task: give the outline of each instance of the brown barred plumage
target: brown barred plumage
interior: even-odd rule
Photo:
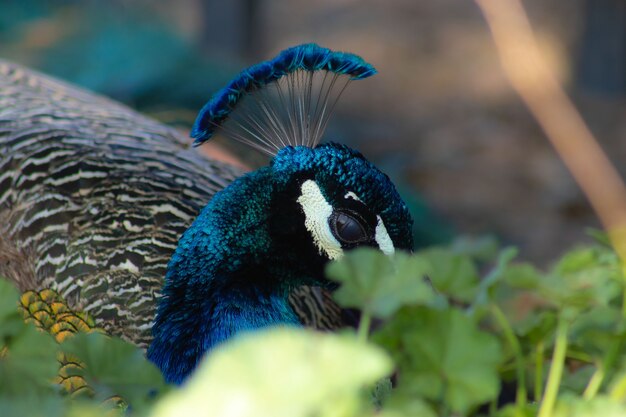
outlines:
[[[121,105],[8,62],[0,61],[0,273],[15,282],[22,291],[51,289],[57,291],[73,309],[87,313],[110,334],[120,336],[145,348],[150,341],[156,302],[168,262],[179,237],[213,195],[242,173],[238,169],[218,161],[208,160],[189,147],[190,141],[174,129],[164,126]],[[292,305],[305,324],[324,329],[337,327],[341,324],[339,308],[320,289],[302,288],[289,297]]]

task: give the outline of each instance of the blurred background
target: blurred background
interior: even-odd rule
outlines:
[[[356,147],[392,177],[409,201],[419,222],[415,231],[418,243],[444,241],[456,233],[497,236],[502,243],[519,246],[522,257],[543,264],[578,242],[590,241],[586,229],[599,226],[588,203],[504,77],[485,22],[474,2],[466,0],[208,0],[2,0],[0,7],[0,58],[12,60],[110,96],[169,124],[188,130],[203,102],[245,66],[269,58],[288,46],[308,42],[359,54],[380,71],[375,77],[352,84],[338,105],[326,137]],[[539,41],[551,65],[616,166],[626,175],[626,3],[622,0],[524,0]],[[259,163],[249,152],[224,143],[251,164]]]

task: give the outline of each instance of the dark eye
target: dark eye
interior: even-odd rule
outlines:
[[[336,238],[342,243],[347,244],[354,244],[368,241],[371,239],[369,229],[366,224],[360,216],[342,211],[335,211],[331,217],[330,220],[331,229]]]

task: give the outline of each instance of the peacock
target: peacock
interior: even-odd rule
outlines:
[[[71,310],[89,315],[106,333],[122,337],[146,349],[148,358],[157,365],[168,382],[182,383],[194,369],[202,355],[238,333],[276,325],[305,326],[333,331],[355,319],[332,302],[333,285],[324,278],[324,265],[357,246],[373,246],[386,254],[413,249],[411,214],[389,178],[355,150],[334,142],[320,143],[337,100],[350,83],[376,74],[374,67],[355,54],[333,51],[310,43],[286,49],[272,59],[245,69],[203,106],[192,129],[193,144],[176,131],[116,103],[12,63],[0,61],[0,274],[14,282],[22,292],[53,291]],[[226,163],[205,158],[193,149],[218,134],[241,142],[271,158],[268,165],[248,174]]]

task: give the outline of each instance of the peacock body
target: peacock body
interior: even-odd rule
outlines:
[[[310,44],[288,49],[275,58],[245,70],[202,109],[191,134],[199,145],[219,131],[273,157],[269,166],[247,174],[227,164],[209,160],[192,150],[188,141],[176,131],[140,115],[123,106],[10,63],[0,63],[0,274],[14,281],[22,291],[53,289],[75,310],[87,313],[109,334],[120,336],[148,349],[147,354],[170,381],[180,382],[192,371],[202,354],[238,332],[274,325],[306,325],[321,329],[335,329],[346,320],[325,289],[332,289],[322,276],[325,263],[362,244],[376,247],[386,253],[412,248],[410,214],[388,178],[356,151],[334,143],[318,145],[337,97],[350,81],[373,75],[375,69],[355,55],[335,52]]]

